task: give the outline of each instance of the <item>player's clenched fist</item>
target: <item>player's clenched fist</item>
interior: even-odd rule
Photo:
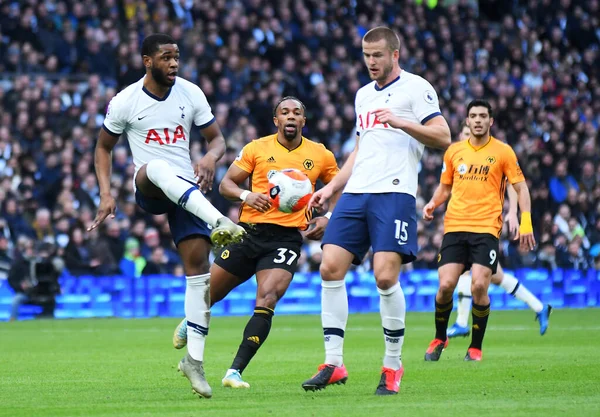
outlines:
[[[271,199],[264,194],[257,193],[251,192],[246,198],[244,202],[251,207],[263,213],[267,211],[271,208]]]
[[[423,219],[429,221],[430,221],[434,218],[433,213],[435,209],[433,202],[428,202],[423,208]]]

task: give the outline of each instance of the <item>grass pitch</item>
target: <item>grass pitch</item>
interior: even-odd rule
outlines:
[[[213,388],[213,399],[207,400],[193,396],[187,379],[180,377],[175,366],[184,353],[171,348],[171,336],[178,319],[121,320],[109,319],[0,323],[0,416],[286,416],[411,416],[485,416],[600,416],[600,310],[583,310],[554,310],[547,335],[542,337],[530,311],[492,312],[485,341],[483,363],[469,363],[462,361],[470,339],[453,339],[438,363],[424,363],[423,354],[434,333],[432,314],[409,313],[403,356],[405,372],[400,395],[382,398],[373,395],[378,381],[384,347],[379,315],[354,315],[350,317],[345,341],[345,358],[350,380],[345,386],[334,386],[315,393],[305,393],[299,384],[315,372],[324,355],[319,316],[275,316],[273,329],[268,341],[245,372],[243,377],[252,385],[249,390],[222,389],[220,382],[237,349],[247,318],[213,318],[205,356],[207,376]]]

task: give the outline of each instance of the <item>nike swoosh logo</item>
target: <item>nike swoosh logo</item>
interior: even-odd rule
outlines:
[[[141,120],[145,118],[146,117],[148,116],[146,115],[142,117],[138,117],[138,120]]]
[[[398,243],[401,247],[402,246],[407,244],[407,242],[404,242],[398,241]]]

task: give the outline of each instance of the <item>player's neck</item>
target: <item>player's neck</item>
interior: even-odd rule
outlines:
[[[290,151],[291,151],[299,147],[302,142],[302,136],[300,135],[292,140],[291,141],[286,139],[285,138],[282,133],[278,133],[277,136],[277,141],[284,147]]]
[[[163,86],[159,84],[148,74],[147,74],[144,80],[143,87],[155,96],[162,99],[169,91],[171,87]]]
[[[473,147],[478,148],[485,145],[490,141],[491,137],[488,132],[486,135],[477,137],[472,135],[470,136],[469,141],[469,142]]]
[[[377,86],[377,87],[381,89],[389,84],[400,76],[402,70],[399,66],[394,68],[393,68],[389,75],[388,76],[383,82],[377,81],[376,80]]]

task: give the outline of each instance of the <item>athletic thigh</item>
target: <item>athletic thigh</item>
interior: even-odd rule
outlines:
[[[353,263],[359,265],[368,251],[371,244],[366,216],[366,212],[369,194],[355,194],[343,193],[336,205],[328,224],[322,241],[322,245],[334,245],[342,248],[354,255]]]
[[[484,266],[491,269],[493,275],[497,272],[498,261],[499,241],[495,236],[485,233],[471,233],[468,237],[468,241],[470,256],[469,260],[470,264],[476,264]]]
[[[246,281],[255,274],[257,265],[256,248],[251,238],[247,238],[241,242],[226,246],[217,252],[214,262],[218,266],[232,275],[237,277],[242,282]]]
[[[256,272],[257,285],[256,306],[259,307],[266,307],[274,310],[277,303],[284,295],[288,288],[293,278],[293,273],[284,269],[277,268],[273,269],[264,269]]]
[[[412,196],[404,193],[379,193],[381,194],[370,194],[367,209],[367,220],[370,238],[374,253],[381,252],[395,252],[401,255],[403,264],[411,263],[416,257],[418,248],[417,241],[416,199]]]
[[[210,305],[212,306],[223,299],[236,287],[244,281],[239,278],[235,275],[227,271],[216,263],[213,263],[210,269]]]
[[[136,189],[140,191],[144,195],[149,198],[155,199],[166,200],[168,201],[168,199],[165,195],[162,190],[152,183],[148,177],[146,171],[147,164],[144,164],[138,171],[135,177],[135,181]]]
[[[469,247],[467,242],[465,239],[465,234],[461,232],[449,232],[444,235],[438,258],[438,270],[445,265],[450,264],[457,264],[462,265],[461,271],[459,271],[459,276],[471,266],[469,262]]]

